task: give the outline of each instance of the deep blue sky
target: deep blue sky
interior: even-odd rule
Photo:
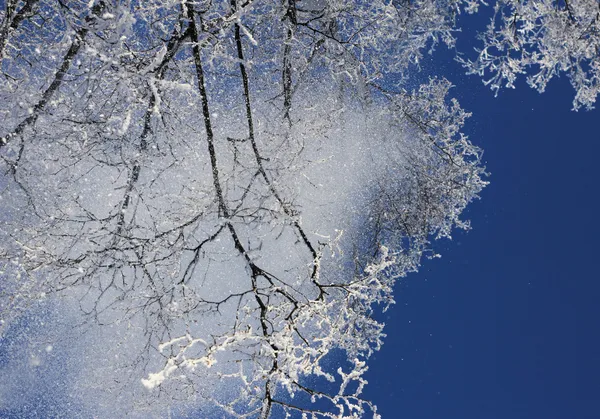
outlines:
[[[599,208],[600,110],[574,112],[570,110],[574,92],[565,76],[553,81],[542,96],[520,81],[516,90],[503,90],[498,98],[474,76],[465,76],[459,65],[449,60],[450,54],[442,51],[432,62],[456,85],[454,92],[462,106],[474,114],[464,129],[472,141],[483,148],[491,183],[482,194],[482,200],[472,204],[466,216],[472,220],[473,230],[466,234],[456,234],[452,242],[436,243],[444,258],[425,262],[420,272],[410,276],[397,286],[396,305],[385,315],[388,337],[381,352],[371,361],[366,396],[376,402],[384,418],[505,419],[583,419],[600,417],[600,305],[600,276],[598,272],[600,226],[598,218]],[[458,48],[469,49],[469,43],[461,43]]]

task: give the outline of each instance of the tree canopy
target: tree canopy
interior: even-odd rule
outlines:
[[[233,417],[377,417],[375,404],[361,397],[367,360],[381,345],[385,333],[375,314],[392,304],[394,281],[418,269],[422,257],[435,257],[432,240],[450,236],[454,228],[470,228],[460,215],[487,183],[480,150],[460,131],[469,115],[450,94],[451,82],[432,74],[426,83],[416,84],[414,74],[423,55],[441,43],[453,48],[460,13],[474,13],[486,6],[476,1],[324,0],[85,0],[5,0],[0,18],[0,207],[0,314],[0,339],[7,339],[41,303],[68,306],[77,326],[64,335],[76,342],[87,331],[109,337],[85,348],[89,384],[99,392],[117,394],[120,408],[134,415],[155,408],[201,409]],[[542,92],[551,77],[566,71],[576,90],[574,108],[593,106],[598,93],[599,6],[595,0],[560,2],[538,1],[498,1],[477,56],[460,55],[461,62],[496,91],[530,69],[528,83]],[[101,412],[114,412],[114,398],[96,402]]]

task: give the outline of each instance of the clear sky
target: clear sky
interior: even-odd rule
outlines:
[[[574,92],[565,76],[552,82],[542,96],[520,81],[516,90],[503,90],[496,99],[477,77],[464,75],[449,53],[440,51],[429,65],[437,66],[456,86],[454,92],[463,107],[474,113],[464,129],[472,141],[483,148],[491,183],[483,192],[481,201],[473,203],[466,214],[472,221],[473,230],[466,234],[455,234],[453,242],[437,243],[443,258],[425,262],[420,272],[410,276],[397,286],[396,305],[385,315],[388,337],[382,351],[372,360],[366,396],[376,401],[384,418],[505,419],[583,419],[600,417],[600,337],[598,323],[600,316],[600,276],[598,272],[600,226],[598,220],[599,206],[600,110],[574,112],[570,110]],[[463,41],[458,47],[466,52],[473,45]]]

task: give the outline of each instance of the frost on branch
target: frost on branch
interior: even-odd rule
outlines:
[[[195,375],[202,377],[206,369],[218,368],[219,361],[238,366],[236,370],[218,374],[224,379],[232,381],[243,390],[238,398],[225,404],[218,403],[224,411],[241,417],[248,413],[248,407],[265,417],[274,409],[279,412],[312,412],[311,408],[295,403],[295,399],[324,400],[331,406],[314,413],[317,417],[362,417],[368,412],[376,413],[374,405],[359,396],[366,381],[362,377],[366,369],[365,360],[382,345],[383,325],[371,317],[373,305],[380,304],[385,308],[393,302],[392,293],[393,278],[388,272],[399,261],[383,246],[379,260],[368,266],[363,276],[354,278],[347,283],[319,285],[326,291],[311,300],[295,293],[291,288],[267,287],[261,289],[260,295],[272,297],[272,304],[264,312],[259,305],[253,302],[254,296],[249,294],[243,302],[247,315],[239,318],[233,331],[221,336],[212,336],[210,343],[187,334],[162,344],[159,348],[160,352],[171,351],[162,369],[149,375],[141,382],[149,389],[163,384],[169,377]],[[341,366],[336,372],[328,372],[327,363],[335,349],[344,351],[350,361],[351,371],[345,372]],[[309,377],[320,377],[337,385],[338,391],[325,393],[314,387]],[[267,330],[263,329],[261,323],[268,320]],[[169,383],[176,387],[187,382]],[[275,298],[279,293],[285,298]]]
[[[532,87],[543,93],[548,82],[554,77],[564,73],[568,76],[576,92],[573,104],[575,111],[581,107],[592,109],[600,90],[600,3],[596,0],[529,0],[525,1],[501,0],[494,3],[494,15],[485,33],[481,34],[482,46],[475,61],[462,61],[471,74],[478,74],[484,78],[484,82],[497,92],[502,87],[514,88],[514,83],[519,74],[527,74],[527,82]]]
[[[467,3],[423,1],[163,1],[71,1],[7,1],[1,27],[0,142],[1,170],[0,257],[11,262],[3,267],[0,303],[8,322],[26,312],[44,295],[58,305],[65,301],[78,306],[78,324],[106,338],[98,348],[80,343],[73,359],[86,359],[81,381],[106,398],[93,407],[131,412],[175,404],[218,410],[217,416],[265,417],[281,415],[342,418],[377,414],[374,404],[361,398],[368,358],[383,344],[383,326],[374,315],[392,304],[393,281],[417,269],[423,256],[433,256],[431,238],[450,237],[454,228],[470,228],[460,215],[486,184],[480,151],[460,132],[468,115],[450,95],[451,83],[438,77],[412,89],[409,77],[424,50],[439,42],[454,43],[454,15]]]

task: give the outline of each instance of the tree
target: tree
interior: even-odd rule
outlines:
[[[480,151],[460,131],[468,115],[449,94],[450,82],[434,78],[413,89],[411,76],[425,51],[440,42],[454,46],[455,17],[463,10],[475,12],[478,3],[457,1],[225,0],[98,0],[94,1],[6,0],[0,28],[1,96],[0,155],[2,159],[0,238],[5,263],[0,298],[5,332],[44,295],[56,301],[76,301],[81,321],[115,329],[114,345],[103,344],[102,351],[120,357],[110,367],[118,370],[118,379],[101,376],[94,384],[106,391],[124,390],[120,406],[135,412],[157,402],[161,405],[198,400],[204,408],[239,417],[271,416],[358,417],[377,412],[374,404],[360,397],[368,358],[383,343],[383,326],[374,315],[392,304],[394,281],[417,269],[423,256],[434,257],[431,239],[450,236],[454,228],[470,228],[459,216],[486,184]],[[473,71],[498,68],[481,59],[468,64]]]
[[[600,51],[600,4],[594,0],[567,0],[561,1],[543,0],[521,1],[502,1],[495,2],[494,15],[485,33],[481,34],[483,45],[474,61],[462,60],[469,73],[481,75],[485,78],[484,82],[497,92],[504,85],[512,89],[518,74],[528,74],[527,83],[542,93],[551,79],[563,72],[567,74],[576,92],[572,108],[576,110],[583,106],[591,110],[600,91],[600,62],[598,58]]]

